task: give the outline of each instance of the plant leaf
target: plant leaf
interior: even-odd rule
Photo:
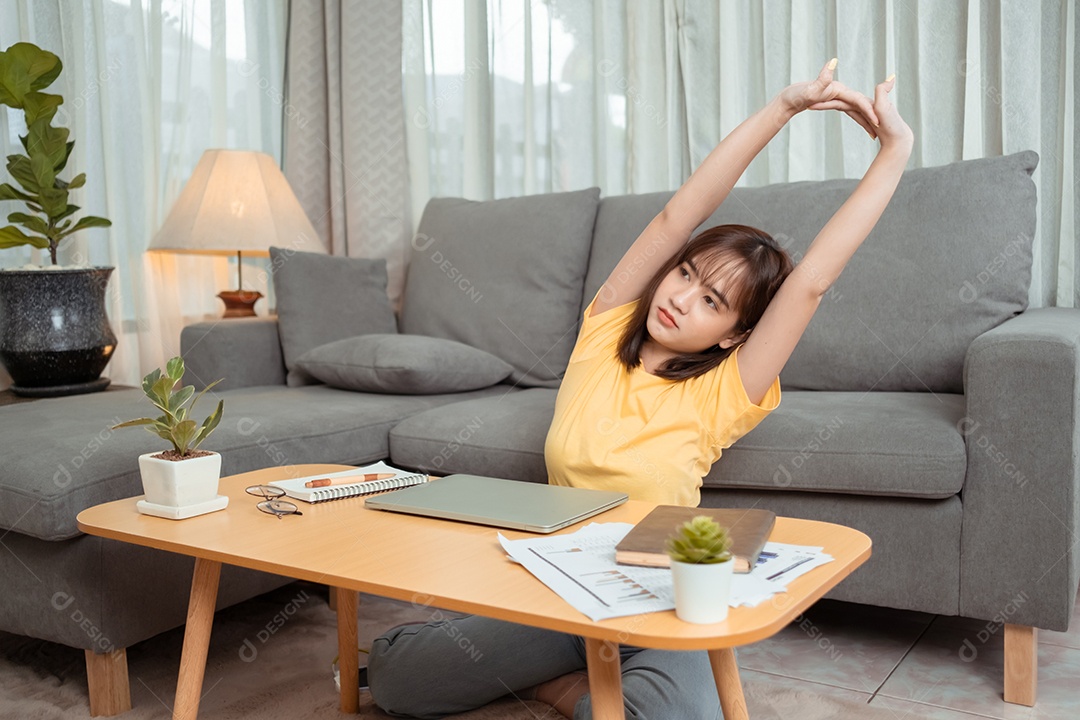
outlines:
[[[172,389],[175,384],[175,380],[167,375],[159,378],[155,383],[152,389],[153,395],[151,401],[171,418],[173,414],[170,401],[172,394]]]
[[[196,424],[193,420],[187,419],[176,424],[173,430],[173,434],[174,442],[178,451],[182,454],[187,454],[192,441],[198,433],[198,429]]]
[[[170,404],[177,413],[182,410],[184,405],[192,396],[195,390],[194,386],[189,385],[180,389],[179,391],[174,394]]]
[[[53,222],[57,222],[66,218],[70,216],[76,212],[81,209],[79,205],[68,204],[64,212],[59,215],[52,218]],[[70,220],[68,224],[70,226]]]
[[[80,230],[95,227],[109,227],[113,224],[108,219],[92,216],[85,216],[77,221],[70,229],[62,233],[61,237],[65,237],[74,233]]]
[[[204,394],[212,388],[224,380],[224,377],[211,383],[204,388],[195,398],[192,402],[190,406],[191,411],[193,412],[195,406],[199,399],[201,399]]]
[[[40,90],[51,84],[58,76],[62,70],[63,65],[59,58],[54,54],[28,42],[19,42],[8,48],[7,53],[9,62],[19,65],[27,77],[30,90]]]
[[[76,176],[69,182],[67,184],[68,189],[77,189],[85,185],[86,177],[85,173],[81,173]]]
[[[142,388],[145,394],[150,398],[153,387],[161,376],[161,373],[159,369],[154,369],[143,378],[142,384]]]
[[[40,189],[33,171],[32,163],[30,158],[22,155],[9,155],[7,158],[7,169],[10,175],[30,193],[38,193]]]
[[[116,429],[137,426],[154,425],[155,420],[148,418],[140,418],[133,420],[127,421],[113,426],[109,429]]]
[[[31,156],[31,168],[36,182],[39,188],[51,188],[55,187],[56,175],[48,155],[42,154],[35,154]]]
[[[203,426],[197,437],[195,438],[192,449],[197,448],[211,433],[218,425],[222,417],[223,409],[223,400],[220,400],[214,412],[204,421]]]
[[[28,244],[38,248],[44,249],[49,247],[49,242],[46,238],[42,237],[26,235],[18,228],[12,225],[10,225],[0,228],[0,248],[9,248]]]
[[[166,370],[166,374],[175,381],[179,381],[183,375],[185,370],[183,358],[179,356],[175,356],[167,362]],[[75,227],[78,227],[78,222]]]
[[[6,182],[0,185],[0,201],[7,200],[20,200],[28,203],[36,201],[36,197],[25,193],[15,188]]]
[[[72,152],[75,143],[73,140],[67,142],[64,156],[62,160],[55,168],[57,173],[61,172],[66,166]]]
[[[50,123],[55,115],[58,107],[63,103],[63,96],[32,91],[26,94],[24,102],[25,121],[28,127],[38,120],[44,120]]]
[[[15,212],[8,215],[8,221],[20,224],[32,231],[44,235],[48,233],[49,229],[47,223],[39,217],[19,212]]]
[[[69,132],[68,128],[54,127],[44,121],[40,120],[28,126],[28,154],[31,158],[44,155],[54,175],[56,166],[61,166],[65,160]]]
[[[64,212],[68,203],[68,190],[57,188],[42,188],[38,191],[39,199],[42,210],[48,217],[52,218]]]

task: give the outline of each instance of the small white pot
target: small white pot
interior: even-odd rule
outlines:
[[[685,563],[672,560],[671,565],[676,616],[683,621],[698,624],[710,624],[720,622],[727,618],[734,562],[730,560],[726,562],[710,564],[699,564]]]
[[[152,457],[155,453],[148,453],[139,456],[138,460],[146,502],[156,506],[180,508],[207,503],[216,499],[220,477],[221,455],[215,452],[208,455],[175,462]]]

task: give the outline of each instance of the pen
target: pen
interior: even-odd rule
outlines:
[[[308,488],[312,488],[343,484],[389,479],[396,477],[395,473],[370,473],[366,474],[343,476],[335,478],[323,478],[307,481],[304,485]]]

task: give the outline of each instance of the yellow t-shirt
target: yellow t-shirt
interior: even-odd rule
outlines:
[[[638,300],[590,317],[591,302],[585,312],[581,330],[558,394],[554,417],[546,440],[545,456],[550,484],[627,492],[631,499],[683,506],[699,506],[701,481],[724,450],[756,426],[780,401],[779,379],[770,388],[760,406],[751,403],[742,384],[735,351],[709,373],[683,381],[672,381],[652,375],[640,366],[629,372],[617,359],[617,342]]]

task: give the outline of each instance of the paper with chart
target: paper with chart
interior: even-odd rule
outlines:
[[[633,526],[627,523],[592,523],[574,534],[510,541],[499,532],[499,539],[506,552],[556,593],[594,621],[611,618],[674,609],[669,569],[622,566],[616,565],[614,559],[614,547]]]
[[[670,569],[620,565],[615,562],[615,547],[633,526],[626,523],[593,523],[572,534],[510,541],[499,533],[499,539],[506,553],[578,610],[595,621],[611,618],[674,609],[674,602]],[[752,573],[733,576],[729,606],[756,606],[776,593],[786,591],[787,584],[803,574],[834,559],[820,548],[768,542]]]

